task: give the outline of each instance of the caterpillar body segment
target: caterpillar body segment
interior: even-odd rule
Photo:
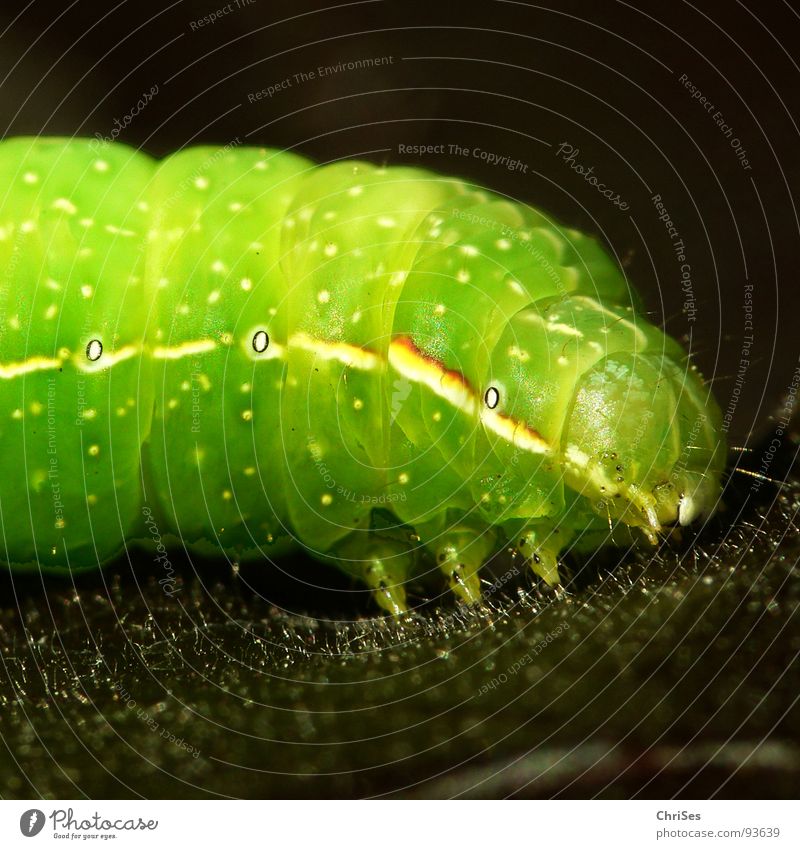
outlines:
[[[0,481],[1,556],[10,566],[70,571],[106,562],[128,544],[158,537],[237,561],[267,557],[294,544],[340,567],[372,589],[379,604],[396,615],[406,610],[408,581],[442,582],[467,603],[480,599],[480,566],[504,545],[519,551],[547,583],[558,583],[558,557],[571,546],[602,546],[616,528],[629,527],[655,542],[664,528],[709,514],[718,499],[725,452],[718,408],[679,345],[646,321],[618,266],[593,239],[555,223],[542,212],[421,169],[345,162],[320,167],[295,154],[255,148],[190,148],[159,161],[119,144],[98,147],[84,140],[16,139],[0,143],[0,448],[7,467]]]

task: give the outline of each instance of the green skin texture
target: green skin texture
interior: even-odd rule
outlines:
[[[549,584],[558,581],[557,558],[569,545],[586,550],[617,541],[620,529],[640,529],[652,541],[668,525],[711,512],[717,500],[726,453],[718,408],[679,345],[641,317],[622,271],[595,241],[537,211],[461,181],[414,168],[342,162],[320,167],[289,152],[242,147],[186,149],[159,162],[124,145],[22,138],[0,142],[0,433],[2,557],[11,567],[61,571],[94,567],[118,556],[126,543],[168,541],[202,554],[223,553],[233,561],[274,556],[298,544],[370,585],[380,606],[396,614],[406,609],[405,584],[411,576],[441,572],[457,595],[470,603],[480,598],[479,567],[497,550],[512,543]],[[420,377],[428,369],[466,387],[473,406],[458,404]],[[410,375],[394,366],[389,344],[399,339],[414,343],[416,370]],[[511,432],[485,426],[486,394],[492,386]],[[545,453],[521,447],[514,430],[521,425],[544,439]],[[87,347],[95,339],[104,344],[100,359],[90,362]],[[270,334],[266,353],[253,349],[258,330]]]

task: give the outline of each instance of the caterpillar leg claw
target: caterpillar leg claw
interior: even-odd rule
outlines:
[[[368,555],[364,555],[364,539],[350,537],[336,550],[342,568],[366,584],[372,591],[374,600],[385,611],[396,617],[403,615],[408,611],[405,586],[414,565],[414,554],[401,541],[377,534],[371,534],[368,546]]]
[[[475,604],[481,601],[481,594],[479,570],[496,548],[494,535],[486,530],[477,530],[473,527],[457,526],[446,531],[429,547],[434,550],[438,568],[447,579],[451,590],[465,604]]]
[[[549,525],[538,525],[525,528],[521,533],[517,544],[520,554],[525,558],[533,572],[540,577],[550,586],[558,585],[560,581],[558,566],[560,553],[569,541],[564,530]]]

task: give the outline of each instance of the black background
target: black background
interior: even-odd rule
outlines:
[[[206,564],[183,564],[184,593],[178,605],[166,602],[144,563],[119,566],[71,587],[9,577],[1,629],[8,757],[0,770],[4,795],[340,795],[403,792],[422,783],[429,795],[451,795],[490,775],[488,794],[553,795],[788,794],[797,769],[787,672],[795,670],[793,489],[778,502],[743,488],[728,493],[729,511],[686,556],[666,553],[638,577],[636,556],[609,584],[594,565],[567,600],[503,593],[496,598],[498,626],[434,611],[399,630],[384,621],[325,622],[374,614],[362,598],[331,604],[325,594],[304,597],[272,571],[235,579]],[[790,3],[463,2],[358,2],[336,6],[255,0],[200,28],[196,22],[225,3],[6,3],[0,11],[0,121],[4,134],[107,135],[154,85],[159,92],[118,138],[159,156],[190,144],[233,141],[293,149],[321,161],[358,156],[385,163],[411,162],[459,175],[550,211],[568,223],[596,234],[619,256],[657,323],[688,343],[724,410],[731,409],[731,441],[754,449],[741,462],[755,470],[798,362],[797,212],[800,18]],[[511,634],[529,646],[574,614],[570,639],[480,705],[469,700],[487,678],[514,661]],[[659,193],[684,239],[697,318],[690,322],[672,245],[650,198]],[[444,143],[520,159],[527,172],[513,172],[470,155],[404,156],[400,146]],[[610,203],[556,155],[562,142],[579,149],[578,159],[630,205],[624,212]],[[375,56],[392,58],[378,67],[335,72],[300,83],[293,75]],[[136,710],[158,714],[161,726],[202,750],[196,760],[149,728]],[[742,371],[745,286],[752,283],[753,329],[749,360]],[[746,151],[747,171],[712,114],[716,110]],[[782,459],[770,471],[779,476],[791,468],[794,444],[782,437]],[[716,107],[707,112],[679,80],[684,74]],[[288,78],[290,86],[253,102],[249,96]],[[510,775],[497,765],[519,758],[525,767]],[[120,704],[120,687],[133,695],[137,710]],[[709,650],[722,678],[708,678]],[[288,781],[284,772],[319,776]]]

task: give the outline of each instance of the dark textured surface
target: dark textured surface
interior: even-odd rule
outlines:
[[[437,796],[792,796],[800,776],[800,719],[796,710],[800,634],[797,627],[798,483],[752,495],[749,478],[728,493],[729,510],[688,547],[665,550],[645,565],[643,549],[609,573],[610,562],[586,565],[565,594],[542,593],[528,581],[513,579],[492,595],[483,613],[431,607],[402,623],[372,618],[361,594],[322,594],[307,601],[317,615],[336,600],[341,610],[361,610],[365,618],[349,622],[290,613],[277,607],[298,596],[278,575],[246,574],[209,582],[209,570],[183,565],[180,591],[169,599],[144,564],[118,568],[77,587],[50,586],[46,594],[32,579],[9,581],[6,592],[16,592],[19,611],[9,605],[0,618],[2,733],[8,749],[0,755],[0,787],[4,796],[233,796],[242,797],[406,795]],[[272,603],[258,595],[268,585]]]

